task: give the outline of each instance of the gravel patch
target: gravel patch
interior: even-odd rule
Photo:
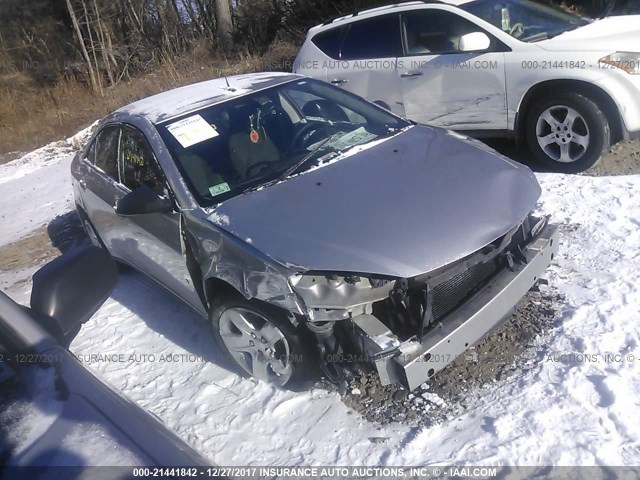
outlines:
[[[612,176],[640,174],[640,141],[635,141],[631,142],[622,142],[613,146],[610,153],[602,159],[597,165],[583,173],[583,175],[596,176]]]
[[[0,246],[0,272],[28,268],[52,259],[69,250],[88,243],[87,237],[75,210],[55,218],[46,226],[40,227],[27,236],[15,242]]]
[[[341,399],[346,405],[362,415],[366,420],[384,425],[394,422],[426,427],[445,422],[462,413],[483,396],[483,390],[516,374],[521,375],[538,365],[544,358],[546,347],[543,341],[545,334],[552,328],[562,312],[563,298],[542,281],[540,285],[533,288],[519,303],[514,314],[502,328],[462,354],[451,364],[412,392],[408,392],[397,385],[382,386],[376,373],[366,365],[359,365],[352,371],[353,376],[348,383],[340,388],[329,385],[322,385],[327,389],[341,392]],[[385,442],[385,438],[370,438],[373,443]]]
[[[612,146],[611,151],[600,160],[597,165],[578,175],[597,176],[612,176],[640,174],[640,139],[639,141],[623,142],[618,143]],[[519,147],[513,141],[502,139],[487,139],[487,144],[501,153],[515,160],[528,166],[533,170],[537,172],[542,172],[546,171],[537,164],[525,146]]]

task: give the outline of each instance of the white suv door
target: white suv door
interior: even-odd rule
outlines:
[[[340,60],[328,61],[327,76],[327,81],[379,104],[399,115],[405,115],[402,106],[402,97],[397,84],[397,66],[398,56],[402,54],[399,21],[399,17],[397,13],[378,16],[353,22],[342,27],[342,36],[340,52]]]
[[[508,126],[504,52],[509,49],[488,33],[492,46],[481,52],[460,52],[459,41],[463,35],[476,32],[485,32],[478,25],[455,13],[440,9],[428,8],[401,12],[401,31],[404,53],[397,63],[400,89],[406,117],[418,122],[459,130],[506,130]]]

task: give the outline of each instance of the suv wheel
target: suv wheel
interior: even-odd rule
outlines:
[[[536,159],[542,164],[555,171],[567,173],[578,173],[595,165],[610,148],[610,130],[608,120],[596,103],[584,96],[573,93],[557,93],[538,103],[530,110],[526,120],[526,136],[529,147]]]
[[[302,347],[304,342],[301,327],[296,328],[289,321],[287,312],[275,307],[265,306],[242,299],[223,303],[213,307],[210,314],[211,325],[214,337],[221,350],[241,369],[241,373],[280,387],[295,388],[310,377],[312,369],[309,365],[309,352],[313,352],[313,346]]]

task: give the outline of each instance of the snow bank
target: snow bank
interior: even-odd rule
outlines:
[[[8,163],[0,165],[0,221],[2,225],[0,232],[0,245],[8,244],[28,235],[36,229],[49,223],[53,218],[74,208],[69,167],[74,154],[86,141],[97,124],[93,125],[66,140],[52,143]]]

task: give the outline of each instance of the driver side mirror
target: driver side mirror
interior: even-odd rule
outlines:
[[[478,52],[488,50],[491,44],[491,40],[485,33],[481,32],[474,32],[463,35],[459,40],[459,51],[464,52]]]
[[[173,203],[170,199],[159,197],[149,186],[142,186],[132,191],[119,200],[116,205],[115,210],[118,215],[125,216],[129,216],[156,213],[167,213],[173,210]]]

